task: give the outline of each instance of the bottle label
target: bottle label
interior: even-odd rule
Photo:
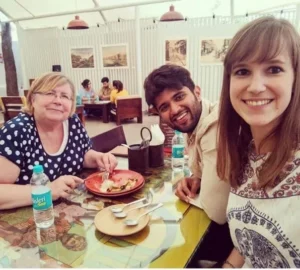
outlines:
[[[36,210],[46,210],[52,206],[52,197],[51,190],[50,190],[45,193],[41,194],[32,194],[32,196],[33,208]]]
[[[182,145],[173,145],[172,148],[172,157],[175,158],[184,158],[184,146]]]

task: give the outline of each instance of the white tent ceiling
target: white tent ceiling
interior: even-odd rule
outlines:
[[[5,16],[0,16],[0,20],[5,21],[5,18],[12,19],[37,16],[55,13],[78,11],[78,15],[91,26],[96,26],[98,22],[101,24],[105,23],[100,13],[101,12],[81,13],[79,10],[96,8],[97,4],[99,8],[111,6],[131,4],[138,4],[147,0],[56,0],[0,0],[0,10]],[[234,2],[234,15],[245,15],[247,12],[250,13],[267,10],[273,7],[281,9],[300,2],[296,0],[206,0],[178,0],[173,2],[176,10],[181,12],[183,16],[188,18],[197,17],[206,17],[214,14],[217,16],[230,16],[230,3]],[[24,28],[66,27],[69,21],[74,18],[74,14],[40,19],[21,21],[20,25]],[[140,18],[154,18],[159,19],[164,12],[168,11],[171,2],[152,4],[140,6]],[[110,10],[106,10],[102,12],[107,21],[116,21],[120,18],[126,20],[135,18],[135,7],[127,7]],[[150,2],[156,0],[148,0]]]

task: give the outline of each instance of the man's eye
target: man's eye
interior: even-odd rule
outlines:
[[[184,94],[180,94],[175,97],[175,101],[179,101],[183,99],[185,96]]]
[[[240,69],[236,71],[235,70],[234,74],[240,76],[244,76],[249,74],[249,71],[246,69]]]
[[[55,96],[55,93],[51,92],[48,92],[44,95],[51,96]]]
[[[160,112],[164,112],[167,111],[168,106],[163,106],[160,108]]]
[[[269,68],[269,72],[273,74],[277,74],[283,71],[281,67],[278,67],[274,66],[276,67],[271,67]]]

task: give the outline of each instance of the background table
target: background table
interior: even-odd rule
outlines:
[[[110,101],[99,101],[97,102],[83,102],[84,108],[87,109],[95,109],[102,110],[102,118],[104,123],[108,123],[109,121],[109,116],[111,104]]]

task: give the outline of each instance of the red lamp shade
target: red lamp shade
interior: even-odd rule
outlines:
[[[81,20],[79,16],[77,15],[76,15],[74,20],[70,21],[67,27],[67,29],[77,30],[78,29],[88,29],[89,27],[87,23],[85,21]]]
[[[184,18],[182,14],[176,11],[175,10],[174,6],[172,5],[171,4],[169,11],[162,15],[160,19],[160,21],[175,21],[184,20]]]

